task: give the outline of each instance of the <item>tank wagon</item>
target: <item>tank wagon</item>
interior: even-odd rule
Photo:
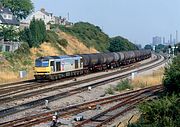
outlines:
[[[72,55],[58,56],[54,56],[40,57],[35,60],[34,75],[35,79],[40,80],[46,79],[50,80],[54,80],[62,78],[71,76],[75,76],[90,73],[88,72],[100,71],[108,69],[115,68],[137,62],[148,58],[151,57],[151,51],[149,50],[138,50],[134,51],[120,52],[102,53],[84,54]]]

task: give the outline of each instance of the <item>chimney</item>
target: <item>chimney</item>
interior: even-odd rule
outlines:
[[[42,12],[45,12],[45,9],[43,8],[42,7],[40,11]]]

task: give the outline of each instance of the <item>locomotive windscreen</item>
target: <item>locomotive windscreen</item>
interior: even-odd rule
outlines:
[[[37,59],[35,62],[35,67],[48,67],[49,65],[49,61],[45,60],[43,60]]]

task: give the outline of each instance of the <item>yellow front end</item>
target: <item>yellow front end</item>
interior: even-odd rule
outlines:
[[[46,75],[51,73],[51,68],[49,67],[34,67],[34,75]]]
[[[40,80],[49,79],[51,72],[51,68],[49,67],[34,67],[34,75],[35,79]]]

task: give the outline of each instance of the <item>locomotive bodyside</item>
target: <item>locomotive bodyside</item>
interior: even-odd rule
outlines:
[[[43,57],[36,59],[35,63],[34,74],[35,79],[57,79],[62,77],[71,76],[71,73],[74,72],[78,71],[83,69],[83,64],[82,57],[77,55],[75,56],[54,56],[48,57],[48,59],[45,57]],[[45,63],[47,64],[42,64]],[[44,62],[41,62],[42,61]]]

